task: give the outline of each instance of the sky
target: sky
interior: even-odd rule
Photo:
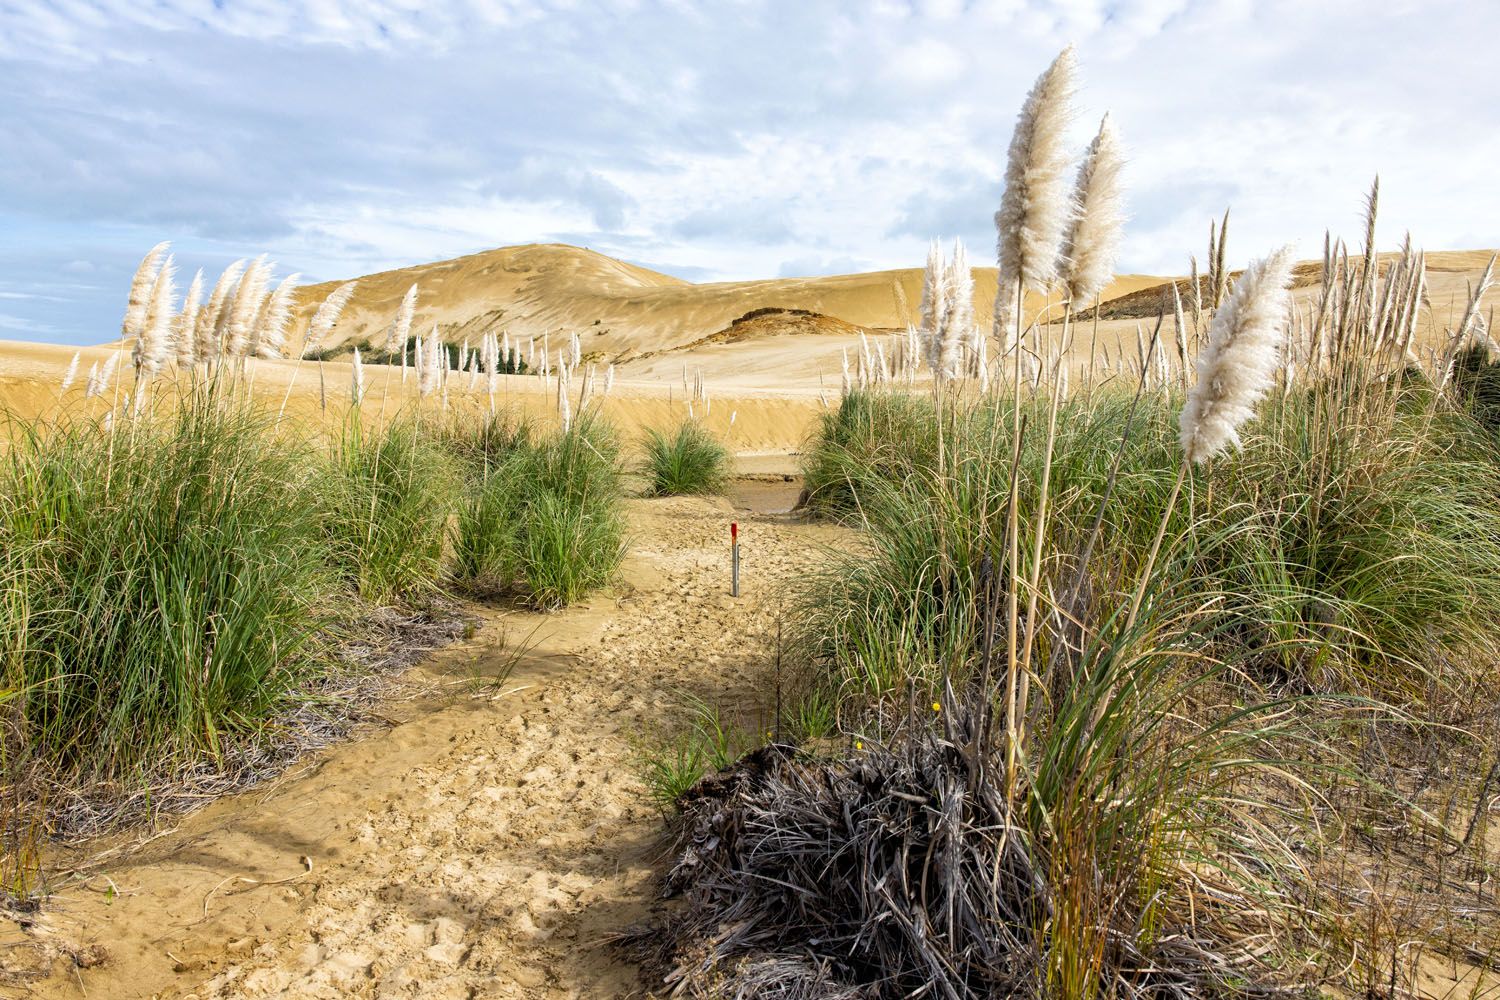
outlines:
[[[1294,240],[1305,257],[1319,256],[1325,228],[1355,239],[1370,179],[1381,175],[1382,243],[1393,248],[1406,230],[1427,250],[1500,246],[1500,202],[1492,172],[1500,161],[1500,104],[1493,99],[1490,39],[1500,32],[1500,4],[1342,0],[930,0],[652,2],[648,0],[0,0],[0,338],[88,344],[115,337],[134,265],[154,242],[171,239],[183,277],[264,252],[306,281],[342,278],[513,244],[566,241],[699,282],[920,266],[930,238],[963,238],[975,264],[993,264],[993,221],[1010,133],[1027,88],[1063,46],[1075,43],[1083,72],[1074,131],[1080,151],[1107,111],[1126,142],[1129,222],[1120,255],[1121,272],[1185,273],[1189,253],[1204,253],[1208,220],[1232,208],[1228,257],[1239,263]]]

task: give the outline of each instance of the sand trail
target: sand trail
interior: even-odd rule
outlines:
[[[441,652],[402,679],[407,696],[381,706],[394,725],[319,756],[275,784],[218,802],[183,819],[176,831],[105,860],[85,883],[65,886],[27,933],[8,927],[0,946],[10,968],[52,965],[51,977],[16,985],[23,995],[50,997],[424,997],[611,997],[643,993],[636,972],[603,939],[646,915],[653,897],[651,867],[662,847],[662,825],[636,778],[635,745],[645,731],[680,719],[680,691],[740,706],[764,699],[778,585],[811,567],[839,529],[801,524],[784,515],[753,513],[724,500],[671,499],[631,502],[632,544],[620,586],[580,607],[552,616],[486,611],[473,638]],[[741,521],[746,586],[740,601],[728,597],[728,521]],[[798,486],[787,483],[784,498],[759,488],[750,495],[761,509],[789,508]],[[493,676],[531,630],[536,644],[502,683]]]

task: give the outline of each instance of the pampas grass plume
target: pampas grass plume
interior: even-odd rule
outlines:
[[[385,353],[390,356],[400,347],[404,360],[406,343],[409,337],[419,286],[415,283],[408,289],[399,305],[397,315],[389,331],[385,347]]]
[[[174,314],[173,310],[175,265],[170,254],[157,273],[152,287],[140,333],[133,348],[133,360],[137,371],[156,372],[166,359],[170,344]]]
[[[362,361],[357,345],[354,350],[351,373],[351,396],[353,403],[357,404],[361,402],[365,389],[365,380]]]
[[[152,248],[141,261],[133,277],[122,325],[122,334],[126,341],[138,340],[144,331],[146,315],[157,275],[170,245],[169,241],[163,241]]]
[[[284,278],[267,299],[258,319],[257,331],[254,339],[257,356],[266,359],[281,358],[284,352],[291,309],[291,296],[301,275],[295,273]]]
[[[923,276],[923,288],[920,306],[920,316],[925,358],[930,368],[936,371],[940,365],[940,351],[939,330],[946,307],[945,298],[946,288],[943,255],[938,243],[935,239],[930,245]]]
[[[211,361],[217,357],[221,347],[219,336],[224,324],[226,304],[232,291],[241,277],[247,262],[241,258],[225,268],[216,282],[206,305],[200,310],[196,319],[194,334],[196,360],[202,362]]]
[[[173,324],[172,333],[173,346],[178,364],[186,366],[192,364],[195,356],[195,341],[197,321],[201,306],[203,286],[203,272],[201,268],[196,271]]]
[[[358,281],[351,281],[342,284],[327,297],[310,320],[308,330],[304,340],[302,357],[320,351],[324,340],[333,330],[357,285]]]
[[[237,284],[233,300],[226,312],[227,317],[223,333],[224,351],[232,356],[243,354],[249,345],[265,295],[265,291],[273,266],[269,261],[267,255],[263,254],[250,263]]]
[[[1121,178],[1123,159],[1118,133],[1106,114],[1080,165],[1074,194],[1075,216],[1068,230],[1063,249],[1067,293],[1076,307],[1091,300],[1101,292],[1113,275],[1124,217]]]
[[[1274,384],[1287,312],[1292,264],[1292,248],[1288,246],[1249,266],[1234,287],[1233,292],[1212,317],[1206,345],[1196,364],[1198,378],[1179,416],[1181,446],[1187,461],[1202,463],[1239,443],[1238,428],[1253,415],[1255,405]]]
[[[66,392],[76,380],[80,362],[81,352],[75,352],[66,370],[60,386],[59,394]]]
[[[944,312],[938,346],[939,370],[944,378],[954,378],[959,374],[962,366],[964,346],[971,336],[973,327],[973,281],[964,246],[961,241],[955,240],[953,256],[945,269],[943,279],[943,296]]]
[[[1024,288],[1041,291],[1058,278],[1059,253],[1073,213],[1066,175],[1069,161],[1065,133],[1071,117],[1071,102],[1076,86],[1076,58],[1072,46],[1063,50],[1036,82],[1022,106],[1009,148],[1004,194],[995,216],[1000,287],[1014,286],[1019,278]]]

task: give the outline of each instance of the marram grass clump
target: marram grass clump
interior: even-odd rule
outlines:
[[[336,587],[319,521],[317,469],[302,451],[271,433],[266,421],[241,405],[199,398],[163,421],[141,421],[110,431],[92,420],[9,426],[11,444],[0,480],[0,577],[8,580],[8,598],[0,607],[0,657],[14,737],[57,769],[91,780],[157,767],[164,759],[218,752],[225,738],[254,729],[319,666]]]
[[[731,474],[731,456],[724,444],[695,420],[685,420],[671,433],[648,428],[642,443],[645,458],[641,469],[647,480],[646,492],[652,496],[691,495],[715,495],[724,491]]]
[[[399,420],[384,429],[369,430],[352,419],[334,449],[326,482],[322,523],[337,568],[362,599],[379,605],[425,600],[441,582],[447,525],[462,485],[457,461],[432,441],[417,420]]]
[[[475,473],[457,521],[454,577],[469,590],[518,593],[531,603],[549,609],[572,603],[611,579],[623,558],[625,544],[618,448],[613,431],[590,410],[584,410],[568,429],[511,440],[502,453],[470,466]]]

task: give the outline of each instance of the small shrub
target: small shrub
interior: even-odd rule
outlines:
[[[679,425],[675,433],[669,434],[654,429],[648,430],[643,442],[646,458],[644,471],[649,481],[647,492],[653,496],[688,495],[710,495],[722,493],[731,475],[731,457],[726,447],[696,421],[688,420]]]

